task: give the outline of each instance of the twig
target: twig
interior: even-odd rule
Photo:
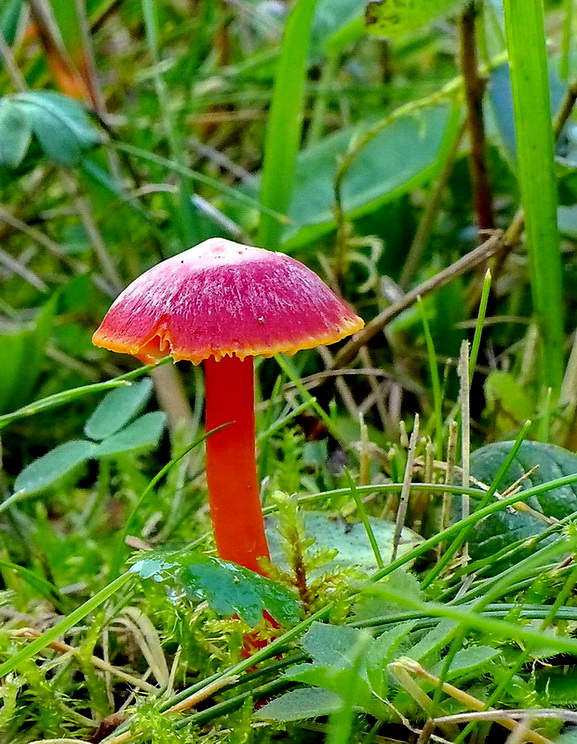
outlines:
[[[364,329],[353,336],[352,340],[345,344],[335,356],[331,369],[337,369],[347,365],[355,358],[361,348],[370,342],[387,325],[395,319],[403,312],[416,303],[419,297],[423,297],[444,286],[456,278],[484,263],[491,257],[503,250],[506,244],[505,237],[502,232],[498,231],[478,247],[429,279],[425,281],[406,294],[398,301],[380,313],[367,324]]]
[[[31,270],[21,261],[17,260],[0,248],[0,264],[4,265],[8,270],[24,279],[32,286],[41,291],[48,291],[48,286],[36,273]]]
[[[462,11],[459,21],[460,51],[460,65],[463,77],[465,97],[467,108],[467,121],[470,139],[470,156],[469,160],[475,208],[479,230],[494,229],[492,198],[487,169],[485,132],[483,116],[483,96],[485,81],[479,74],[477,58],[476,25],[477,8],[475,0],[470,0]]]

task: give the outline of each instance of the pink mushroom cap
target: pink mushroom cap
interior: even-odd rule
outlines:
[[[336,342],[362,328],[364,323],[316,274],[300,262],[285,254],[243,245],[222,238],[212,238],[151,268],[130,284],[116,299],[93,337],[94,344],[118,352],[132,354],[145,363],[153,363],[169,354],[175,360],[189,360],[196,365],[212,355],[218,360],[225,356],[245,357],[259,355],[269,357],[277,353],[293,354],[299,350]]]

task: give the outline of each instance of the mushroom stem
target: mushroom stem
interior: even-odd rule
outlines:
[[[211,516],[218,555],[222,558],[239,564],[259,573],[264,574],[258,563],[258,558],[269,556],[259,495],[255,447],[254,390],[253,357],[246,357],[243,361],[235,356],[225,356],[219,362],[212,356],[204,360],[205,376],[205,420],[207,432],[227,423],[231,424],[210,436],[206,444],[206,468]]]

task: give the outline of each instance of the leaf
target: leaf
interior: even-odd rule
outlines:
[[[151,449],[157,447],[165,425],[166,417],[163,412],[158,411],[145,414],[137,419],[127,427],[100,442],[95,448],[93,457],[99,458],[119,455],[144,449]]]
[[[574,707],[577,700],[577,676],[575,667],[573,666],[562,673],[555,670],[547,670],[537,678],[537,688],[540,694],[544,695],[544,699],[547,705],[563,707],[569,706]]]
[[[277,621],[283,623],[296,623],[300,618],[298,601],[287,589],[273,581],[238,565],[197,553],[155,551],[136,563],[131,570],[143,579],[151,579],[166,586],[174,598],[186,597],[197,602],[207,601],[216,613],[227,616],[237,615],[254,626],[260,621],[265,610]]]
[[[415,625],[416,619],[405,623],[400,623],[383,633],[377,638],[367,654],[367,676],[373,690],[382,698],[387,698],[388,686],[386,677],[388,664],[400,655],[408,653],[407,649],[409,636]]]
[[[477,678],[488,670],[486,668],[489,662],[499,655],[499,650],[486,646],[475,646],[463,649],[456,653],[452,661],[446,677],[447,681],[458,679],[462,681],[468,678]],[[433,674],[440,675],[444,667],[444,660],[440,662],[431,670]],[[412,658],[411,651],[407,654]]]
[[[373,0],[367,4],[365,14],[366,27],[369,34],[392,38],[398,37],[423,26],[448,13],[458,4],[457,0]]]
[[[58,446],[43,456],[35,460],[22,470],[16,479],[14,486],[14,491],[21,494],[32,495],[45,490],[56,484],[59,480],[72,471],[82,463],[94,456],[94,444],[84,440],[75,440]]]
[[[544,484],[556,478],[577,472],[577,455],[554,445],[525,440],[521,445],[517,454],[497,490],[502,492],[535,466],[539,466],[537,471],[521,482],[520,489],[525,490],[537,485]],[[520,539],[525,539],[540,533],[548,527],[547,523],[526,512],[503,510],[489,516],[478,523],[469,540],[471,556],[475,559],[493,556],[503,548]],[[532,497],[526,502],[532,509],[560,520],[577,510],[577,485],[567,485],[548,490],[538,496]],[[512,446],[512,441],[490,444],[475,451],[471,456],[471,476],[487,485],[491,484]]]
[[[392,119],[367,145],[359,150],[343,181],[343,207],[348,216],[355,217],[368,213],[387,201],[398,198],[431,178],[441,157],[444,145],[457,123],[457,119],[450,104],[440,104]],[[331,231],[335,227],[334,214],[335,204],[334,183],[339,162],[363,129],[355,128],[338,131],[300,153],[297,160],[293,198],[289,214],[291,223],[283,236],[291,249],[309,243],[312,239]],[[368,128],[365,122],[364,131]]]
[[[323,572],[330,568],[357,566],[369,574],[378,568],[373,550],[362,522],[352,523],[340,518],[332,518],[323,512],[303,511],[306,536],[315,538],[315,549],[335,549],[339,552],[332,562],[323,565]],[[385,564],[391,560],[394,529],[394,525],[378,518],[370,518],[371,525]],[[278,523],[275,517],[266,517],[267,537],[273,562],[287,571],[288,567],[276,527]],[[398,555],[404,554],[421,542],[422,538],[407,528],[402,532]]]
[[[448,620],[441,620],[416,643],[406,654],[414,660],[423,663],[446,647],[452,639],[458,626],[454,621]]]
[[[0,7],[0,33],[4,38],[5,42],[10,46],[14,43],[24,9],[24,0],[4,0]],[[0,58],[0,71],[4,66],[4,60]]]
[[[302,637],[300,643],[303,649],[317,664],[345,668],[350,667],[351,661],[350,654],[355,645],[365,632],[354,628],[314,622],[309,629]]]
[[[27,151],[31,140],[32,130],[29,122],[22,112],[14,102],[8,98],[2,98],[0,102],[0,164],[13,168],[19,165]]]
[[[77,101],[55,92],[43,91],[19,93],[9,97],[11,102],[15,105],[28,122],[30,127],[46,156],[62,166],[73,166],[79,164],[85,150],[101,143],[100,135],[90,122],[84,108]]]
[[[272,720],[284,722],[303,720],[331,714],[341,709],[342,705],[342,698],[337,694],[328,690],[313,687],[291,691],[267,703],[253,714],[257,719]]]
[[[365,5],[365,0],[318,0],[311,30],[311,45],[313,52],[318,50],[324,45],[329,42],[345,27],[356,19],[361,19]]]
[[[100,441],[109,437],[127,424],[144,406],[148,401],[152,393],[153,385],[151,378],[146,378],[141,381],[124,386],[111,391],[104,397],[86,423],[84,429],[85,435],[91,439]]]
[[[420,584],[415,575],[399,567],[376,585],[370,585],[361,592],[355,608],[355,620],[367,620],[394,615],[405,612],[406,608],[381,597],[373,591],[374,586],[378,587],[384,583],[391,589],[404,595],[419,600],[423,599]]]
[[[2,350],[2,370],[0,374],[0,415],[30,402],[43,369],[44,349],[50,335],[56,304],[53,296],[41,309],[33,322],[22,325],[9,325],[0,331],[0,343]]]
[[[484,387],[488,413],[497,419],[497,425],[500,431],[510,431],[519,424],[523,423],[533,415],[534,405],[526,390],[510,372],[498,370],[492,372],[487,376]]]

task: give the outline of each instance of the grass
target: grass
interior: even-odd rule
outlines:
[[[503,17],[492,3],[469,5],[469,34],[491,85],[473,100],[457,32],[464,4],[424,3],[419,28],[408,4],[399,10],[408,33],[390,43],[364,34],[361,3],[298,0],[288,8],[275,2],[195,3],[93,0],[78,22],[84,29],[81,45],[61,2],[42,35],[28,25],[23,1],[13,0],[0,15],[0,159],[9,154],[10,167],[0,165],[0,340],[3,345],[0,408],[3,459],[0,474],[0,744],[86,742],[112,744],[309,744],[374,744],[419,741],[572,743],[577,699],[575,516],[577,512],[576,395],[565,351],[573,344],[569,313],[574,304],[575,209],[573,1],[547,5],[506,0]],[[317,271],[370,325],[354,348],[312,350],[257,363],[257,440],[262,496],[272,550],[268,582],[215,560],[206,500],[202,374],[181,363],[167,377],[91,346],[90,338],[117,289],[165,256],[214,234],[290,253]],[[485,123],[485,200],[500,232],[491,239],[490,271],[476,259],[476,181],[469,176],[470,141],[459,126],[477,104]],[[34,95],[61,91],[43,115],[14,96],[23,87]],[[451,103],[438,148],[430,143],[436,105]],[[548,91],[569,84],[553,129]],[[557,202],[574,222],[557,231]],[[506,56],[511,63],[512,103],[507,93]],[[554,136],[565,159],[554,162]],[[96,76],[82,67],[93,54]]]
[[[524,212],[534,309],[541,340],[541,367],[544,387],[551,387],[557,396],[560,389],[564,367],[564,352],[562,273],[559,236],[557,226],[557,196],[552,154],[554,148],[542,2],[519,3],[514,0],[507,0],[504,5],[514,110],[519,184]]]

